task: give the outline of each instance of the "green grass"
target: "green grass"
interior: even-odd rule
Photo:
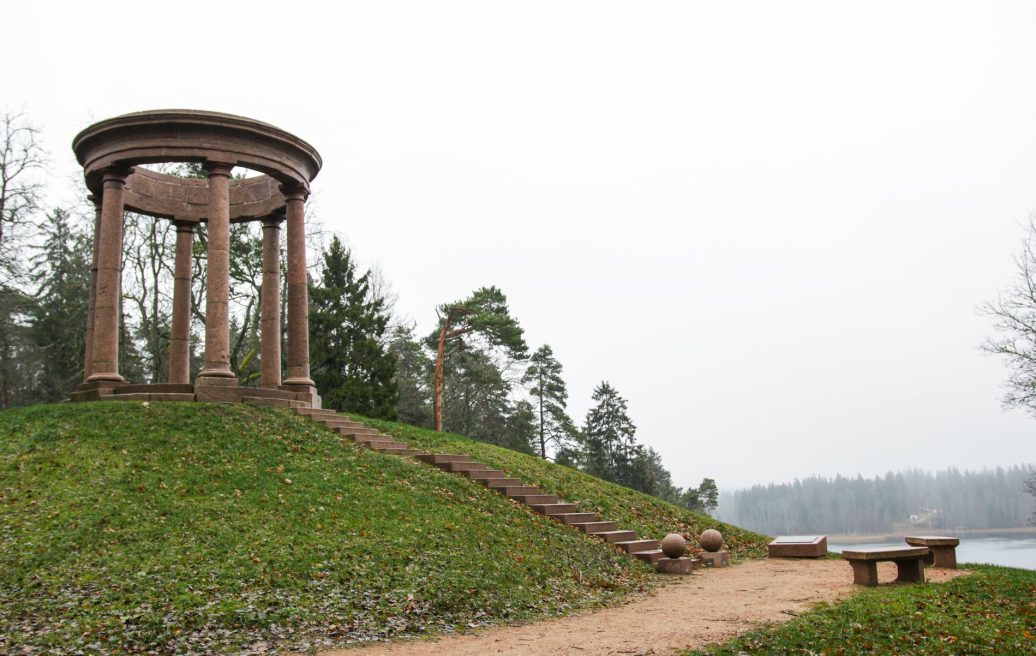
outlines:
[[[325,428],[284,411],[240,405],[179,404],[115,402],[40,406],[0,412],[0,654],[214,653],[298,648],[467,628],[500,621],[535,619],[614,602],[657,581],[650,568],[468,480],[408,459],[380,454],[346,443]],[[678,510],[639,500],[629,513],[665,512],[638,525],[662,527]]]
[[[355,417],[412,445],[437,453],[466,454],[481,462],[504,471],[512,477],[518,478],[566,501],[579,503],[580,511],[596,511],[605,519],[617,522],[619,528],[635,530],[641,538],[661,539],[666,533],[682,533],[694,538],[707,528],[716,528],[724,534],[726,546],[734,560],[766,556],[767,537],[726,524],[709,517],[588,475],[573,469],[462,436],[413,427],[408,425]],[[692,550],[700,551],[696,541],[691,541]]]
[[[974,573],[939,585],[898,585],[862,590],[847,600],[833,605],[823,605],[785,624],[764,628],[744,635],[730,642],[701,650],[684,652],[689,656],[745,656],[753,654],[772,656],[941,655],[980,655],[989,654],[1019,656],[1036,653],[1036,571],[979,565],[969,567]]]

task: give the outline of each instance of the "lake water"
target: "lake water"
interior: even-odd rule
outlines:
[[[1036,570],[1036,537],[962,537],[956,552],[958,563],[984,563]],[[857,543],[850,544],[829,542],[829,551],[841,552],[844,548],[852,550],[894,546],[907,546],[902,540],[897,542]]]

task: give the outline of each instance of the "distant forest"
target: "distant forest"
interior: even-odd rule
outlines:
[[[814,477],[781,484],[758,485],[749,489],[721,493],[718,514],[724,521],[767,534],[878,534],[908,529],[964,528],[974,529],[1023,527],[1029,525],[1035,500],[1025,492],[1025,482],[1031,473],[1028,465],[1017,465],[1007,468],[988,469],[977,472],[950,469],[934,473],[914,470],[872,478]]]

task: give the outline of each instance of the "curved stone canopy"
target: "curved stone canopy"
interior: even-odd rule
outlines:
[[[310,144],[274,126],[248,118],[215,112],[173,109],[131,113],[98,122],[79,133],[73,141],[73,149],[84,170],[88,188],[100,196],[104,169],[113,168],[128,169],[139,164],[178,162],[211,162],[245,167],[267,174],[231,182],[231,220],[247,220],[278,212],[285,204],[279,185],[298,185],[308,192],[309,184],[321,169],[321,156]],[[127,206],[142,213],[191,222],[204,221],[206,181],[161,174],[138,167],[127,180]]]
[[[207,220],[208,204],[208,191],[207,180],[203,178],[188,178],[165,174],[138,167],[126,179],[124,200],[126,209],[151,216],[160,217],[183,223],[197,223]],[[281,182],[267,175],[230,180],[230,221],[235,222],[261,219],[268,216],[284,213],[285,199],[279,188]]]

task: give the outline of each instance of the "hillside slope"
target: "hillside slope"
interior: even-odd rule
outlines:
[[[264,652],[287,646],[297,648],[472,626],[497,621],[541,617],[616,600],[655,581],[648,567],[569,528],[539,516],[469,480],[413,461],[356,447],[318,425],[284,411],[246,406],[115,402],[34,407],[0,412],[0,653],[120,653],[150,650],[166,653]],[[668,516],[654,517],[655,503],[642,500],[632,511],[646,527],[666,524]],[[553,467],[526,457],[529,468]]]
[[[741,529],[706,516],[564,466],[458,435],[437,432],[397,423],[373,420],[357,416],[355,418],[413,446],[438,453],[452,453],[468,455],[567,501],[579,503],[581,511],[593,511],[610,520],[616,521],[620,527],[634,530],[642,537],[660,539],[667,533],[676,532],[695,537],[708,527],[720,530],[724,534],[726,547],[735,559],[765,556],[768,537]],[[702,551],[693,540],[690,547],[696,552]],[[699,468],[704,472],[708,471],[707,463]]]

